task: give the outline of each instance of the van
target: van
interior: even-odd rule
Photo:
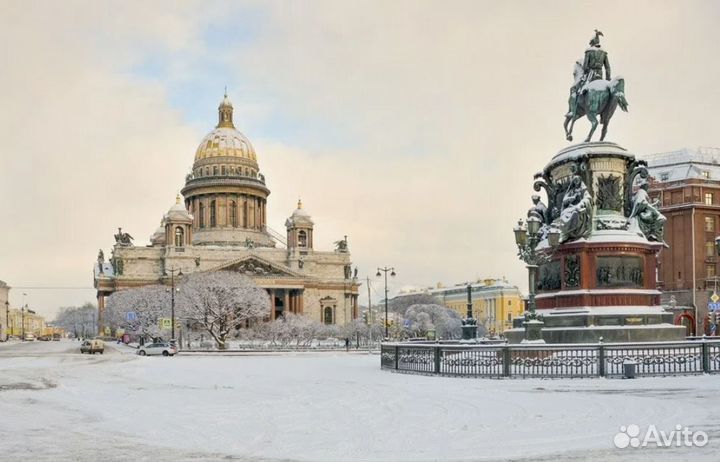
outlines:
[[[97,339],[91,340],[85,340],[82,344],[80,348],[81,354],[84,353],[93,354],[98,353],[103,354],[104,350],[104,341]]]

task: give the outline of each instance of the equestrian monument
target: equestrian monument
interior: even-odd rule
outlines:
[[[504,333],[511,343],[530,342],[565,343],[671,341],[684,339],[686,329],[672,324],[672,314],[661,308],[656,273],[658,252],[667,247],[663,238],[665,219],[647,193],[649,177],[646,163],[618,144],[604,141],[610,120],[618,107],[627,112],[624,79],[612,76],[607,52],[600,45],[601,32],[596,30],[583,59],[576,62],[574,83],[570,89],[569,108],[564,124],[567,140],[571,140],[575,121],[584,116],[590,120],[591,129],[584,143],[570,146],[558,152],[534,179],[534,190],[540,193],[532,197],[533,205],[514,230],[520,258],[527,264],[529,275],[529,297],[526,314]],[[590,141],[599,122],[603,125],[599,142]]]

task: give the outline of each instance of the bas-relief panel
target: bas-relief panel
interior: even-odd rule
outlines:
[[[617,287],[638,288],[643,286],[643,258],[634,256],[598,256],[596,262],[596,281],[598,287],[612,288]]]

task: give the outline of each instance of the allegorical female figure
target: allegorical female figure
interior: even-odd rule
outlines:
[[[586,186],[578,175],[574,175],[566,192],[563,198],[561,215],[556,222],[556,226],[561,230],[561,242],[565,242],[581,238],[588,237],[592,228],[592,198],[588,191]]]
[[[645,179],[641,179],[638,190],[633,197],[633,208],[628,218],[629,224],[629,230],[642,236],[651,241],[664,242],[664,225],[666,221],[666,217],[660,213],[657,207],[657,203],[652,203],[647,191],[649,186]]]

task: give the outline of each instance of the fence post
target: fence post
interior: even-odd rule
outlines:
[[[703,372],[705,373],[709,373],[710,371],[709,356],[709,349],[707,344],[705,335],[703,335],[702,342],[702,362]]]
[[[395,345],[395,362],[394,366],[395,370],[398,370],[399,356],[399,346],[397,345]]]
[[[511,353],[509,345],[505,345],[502,349],[503,361],[503,376],[510,377],[511,373],[510,362],[511,364]]]
[[[605,349],[602,336],[599,340],[598,351],[598,374],[601,378],[605,376]]]
[[[435,374],[440,374],[441,356],[441,352],[440,347],[439,345],[435,345],[434,347],[433,345],[434,351],[434,368]]]

